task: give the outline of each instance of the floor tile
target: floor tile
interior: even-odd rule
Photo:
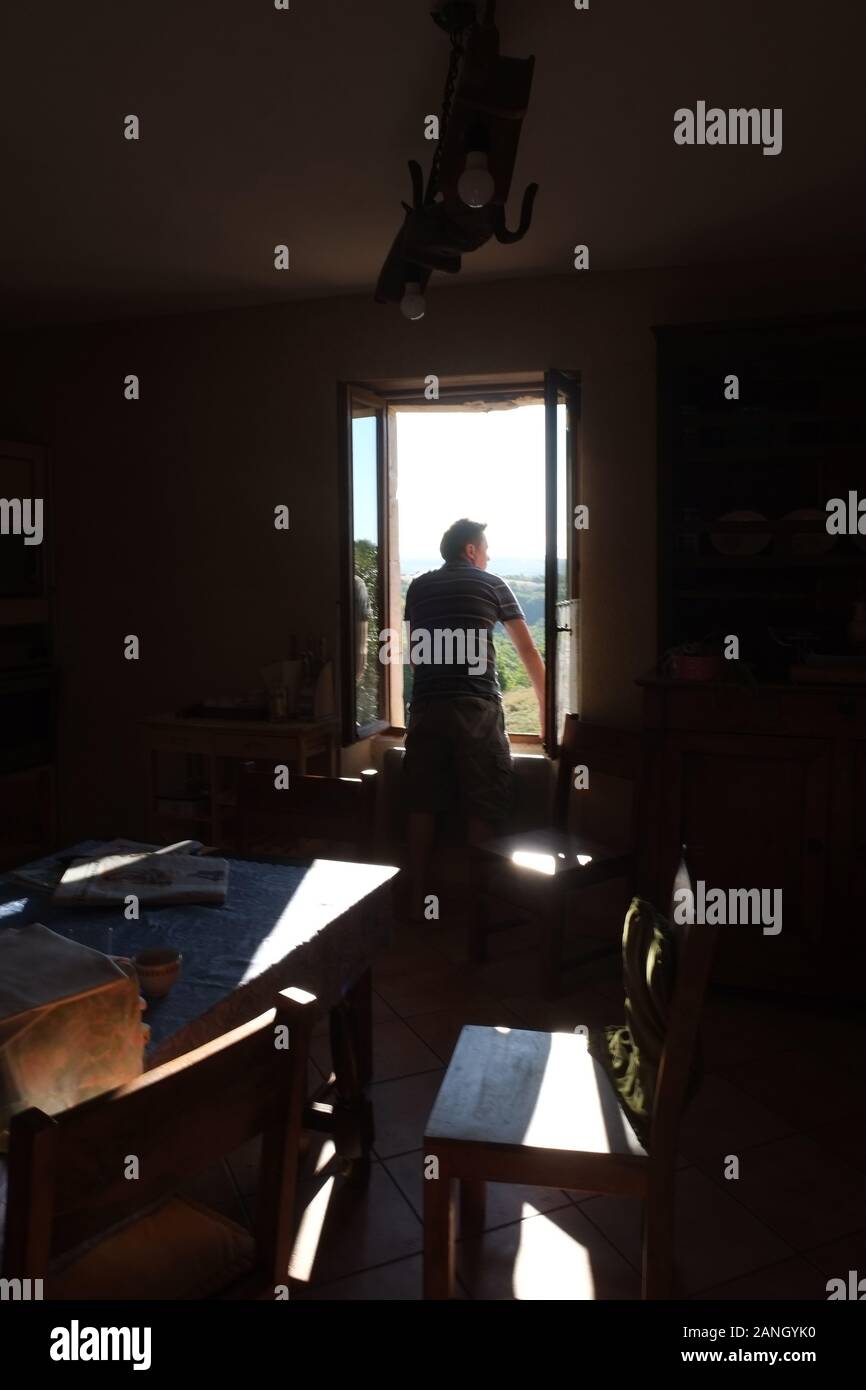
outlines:
[[[392,1081],[379,1083],[370,1088],[370,1096],[374,1107],[375,1127],[374,1150],[382,1158],[412,1151],[421,1147],[424,1130],[445,1072],[441,1070]]]
[[[441,1059],[406,1024],[392,1013],[389,1022],[373,1022],[373,1082],[384,1081],[441,1067]],[[322,1070],[331,1065],[330,1047],[327,1038],[313,1039],[312,1048],[314,1059]]]
[[[866,1172],[866,1116],[861,1112],[853,1111],[838,1115],[831,1120],[814,1126],[808,1121],[803,1125],[804,1132],[819,1143],[822,1148],[842,1162],[862,1172]]]
[[[458,1272],[472,1298],[488,1300],[535,1300],[552,1301],[606,1299],[633,1299],[639,1297],[639,1276],[576,1206],[571,1206],[546,1214],[534,1216],[458,1244]]]
[[[697,1300],[823,1300],[827,1298],[824,1277],[800,1256],[761,1269],[692,1296]]]
[[[525,954],[504,956],[470,967],[472,976],[480,989],[498,998],[528,990],[540,992],[542,981],[541,957],[539,952]]]
[[[372,1016],[374,1022],[380,1021],[384,1022],[393,1021],[396,1016],[393,1009],[373,989],[372,996]],[[312,1033],[313,1039],[328,1038],[330,1026],[330,1014],[326,1011],[319,1019]]]
[[[863,1227],[866,1213],[866,1175],[841,1163],[806,1136],[794,1135],[750,1150],[742,1156],[739,1178],[730,1184],[738,1201],[795,1249],[802,1251],[852,1233]],[[718,1182],[718,1170],[701,1159],[697,1165]]]
[[[413,1016],[410,1026],[438,1056],[439,1065],[448,1063],[462,1029],[468,1023],[484,1026],[524,1026],[504,1004],[493,1003],[474,1009],[467,1014],[467,1009],[455,1006]]]
[[[336,1301],[419,1301],[422,1297],[422,1259],[419,1254],[336,1280],[328,1283],[307,1285],[295,1283],[291,1290],[291,1297],[303,1301],[315,1300]]]
[[[677,1174],[675,1258],[678,1288],[683,1296],[692,1294],[792,1256],[794,1251],[722,1189],[694,1168],[688,1168]],[[600,1196],[581,1202],[579,1210],[598,1226],[622,1255],[638,1270],[641,1258],[641,1203],[636,1200]]]
[[[348,1301],[422,1301],[423,1257],[417,1255],[373,1268],[329,1283],[308,1285],[295,1284],[292,1290],[292,1297],[303,1300]],[[465,1300],[467,1296],[458,1280],[455,1289],[455,1298]]]
[[[489,994],[481,990],[465,970],[446,962],[435,969],[410,977],[402,977],[376,983],[376,989],[395,1012],[405,1020],[443,1007],[458,1006],[469,1009],[494,1002]]]
[[[777,1058],[781,1053],[797,1047],[803,1030],[803,1012],[784,999],[747,999],[722,990],[705,998],[701,1021],[701,1035],[704,1063],[708,1070],[755,1061],[761,1062],[769,1056]]]
[[[685,1111],[680,1126],[680,1150],[690,1158],[705,1157],[708,1164],[715,1160],[722,1176],[726,1157],[731,1154],[740,1155],[749,1147],[782,1137],[793,1132],[790,1123],[776,1112],[769,1110],[746,1093],[720,1076],[705,1076],[698,1092]]]
[[[415,935],[407,940],[400,940],[388,950],[381,953],[376,957],[374,972],[375,979],[383,981],[413,976],[427,971],[444,968],[441,957],[430,941],[423,936]]]
[[[261,1138],[256,1138],[232,1153],[227,1159],[235,1184],[248,1211],[253,1211],[258,1178],[261,1148]],[[328,1135],[307,1131],[303,1134],[299,1165],[299,1181],[308,1180],[332,1161],[335,1151],[333,1142]]]
[[[771,1110],[778,1112],[796,1128],[801,1130],[806,1120],[812,1124],[829,1123],[840,1114],[862,1111],[862,1076],[855,1066],[818,1050],[821,1040],[807,1035],[803,1043],[807,1050],[795,1053],[790,1050],[779,1056],[775,1054],[756,1061],[718,1068],[718,1072]]]
[[[614,1025],[624,1023],[624,1011],[622,998],[613,1003],[596,988],[584,985],[570,994],[549,1001],[536,994],[508,994],[503,996],[503,1001],[521,1021],[523,1026],[539,1031],[573,1031],[576,1026],[583,1025],[589,1028],[600,1028],[609,1024]]]
[[[421,1222],[381,1164],[374,1163],[368,1185],[359,1191],[327,1169],[314,1180],[304,1183],[299,1194],[297,1231],[290,1266],[291,1279],[304,1283],[324,1283],[420,1252],[423,1245]]]
[[[819,1269],[826,1278],[846,1278],[850,1268],[859,1271],[859,1277],[866,1278],[866,1226],[840,1239],[809,1249],[804,1256]]]
[[[569,1205],[568,1195],[558,1189],[513,1184],[488,1183],[484,1230],[488,1230],[517,1221],[536,1214]],[[423,1219],[423,1154],[420,1150],[382,1161],[420,1218]]]

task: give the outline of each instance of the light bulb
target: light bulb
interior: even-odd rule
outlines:
[[[495,182],[489,170],[486,153],[477,150],[468,152],[465,168],[458,181],[457,188],[458,193],[463,202],[472,208],[481,208],[491,201],[495,190]]]
[[[424,298],[419,282],[407,282],[404,288],[404,294],[400,305],[401,311],[406,318],[413,321],[420,319],[424,316],[426,307]]]

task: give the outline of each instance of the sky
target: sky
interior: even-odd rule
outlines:
[[[401,562],[422,560],[438,565],[438,544],[445,529],[462,515],[486,523],[491,571],[497,571],[497,556],[508,561],[542,561],[545,549],[544,484],[544,406],[535,404],[486,412],[422,411],[397,411],[399,539]],[[355,537],[375,539],[375,421],[356,420],[354,434],[355,504]],[[565,410],[560,410],[560,427],[564,434]]]

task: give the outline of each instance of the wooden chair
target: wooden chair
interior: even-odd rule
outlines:
[[[335,778],[289,773],[289,786],[283,789],[276,788],[273,769],[262,770],[251,762],[241,767],[238,801],[240,853],[245,856],[268,855],[307,857],[312,854],[328,858],[368,861],[372,853],[376,832],[376,794],[377,774],[372,770],[363,772],[360,778]]]
[[[624,1116],[606,1072],[588,1053],[585,1039],[579,1035],[467,1026],[463,1030],[427,1124],[423,1150],[425,1168],[438,1159],[438,1176],[424,1181],[424,1295],[432,1300],[451,1297],[454,1277],[456,1212],[454,1186],[458,1186],[462,1235],[482,1230],[486,1181],[536,1185],[636,1198],[643,1200],[642,1297],[671,1298],[673,1283],[674,1181],[678,1129],[696,1045],[700,1014],[718,929],[709,925],[678,926],[671,911],[677,942],[677,966],[673,999],[657,1078],[648,1151],[639,1143]],[[684,860],[675,878],[674,891],[691,887]]]
[[[8,1163],[8,1211],[2,1269],[4,1278],[43,1278],[45,1298],[92,1299],[274,1298],[277,1286],[285,1285],[292,1244],[298,1148],[305,1100],[309,1036],[317,1013],[314,995],[285,989],[270,1012],[120,1088],[51,1117],[36,1108],[19,1113],[11,1120]],[[220,1214],[174,1195],[182,1181],[260,1134],[263,1138],[254,1236]],[[276,1033],[279,1024],[288,1027],[288,1035]],[[288,1036],[288,1048],[277,1045]]]
[[[613,940],[569,962],[563,958],[566,923],[574,917],[571,894],[618,878],[624,881],[624,902],[635,891],[637,830],[642,818],[637,791],[641,784],[642,734],[586,723],[574,715],[567,715],[555,784],[552,823],[548,828],[497,837],[484,845],[484,888],[479,901],[478,921],[473,929],[470,951],[474,961],[486,960],[488,936],[493,927],[489,908],[494,901],[504,901],[538,922],[542,960],[543,991],[549,998],[560,991],[565,967],[615,953],[619,943]],[[626,783],[631,805],[629,830],[618,843],[607,843],[569,830],[569,813],[575,770],[584,764],[589,772],[589,789],[583,795],[592,796],[592,779],[596,774]]]

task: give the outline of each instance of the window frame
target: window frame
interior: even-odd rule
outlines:
[[[572,496],[578,496],[580,393],[579,373],[550,370],[543,372],[440,379],[437,398],[429,400],[417,379],[338,383],[338,418],[340,475],[341,621],[341,711],[344,748],[379,734],[399,738],[405,735],[406,726],[393,723],[393,715],[402,696],[402,669],[394,664],[385,668],[383,701],[386,717],[363,726],[356,725],[352,610],[354,565],[352,423],[355,400],[377,411],[377,476],[380,537],[379,612],[388,615],[389,627],[401,630],[400,576],[390,573],[399,558],[399,546],[392,546],[392,529],[396,528],[396,477],[391,463],[396,457],[396,410],[416,407],[423,410],[451,409],[524,397],[546,406],[545,437],[546,535],[545,542],[545,693],[548,733],[543,750],[554,758],[558,752],[549,714],[556,701],[556,679],[547,655],[556,639],[556,604],[550,602],[551,563],[556,570],[556,405],[564,399],[569,410],[566,441],[566,486],[569,532],[567,583],[569,597],[578,598],[577,537],[572,534]],[[543,743],[540,734],[510,734],[511,744],[540,749]]]
[[[378,612],[384,614],[388,587],[385,577],[388,573],[390,554],[388,516],[389,477],[387,404],[380,395],[359,384],[348,382],[338,382],[338,443],[340,494],[341,601],[339,605],[340,619],[340,709],[342,729],[342,745],[346,747],[386,731],[391,727],[390,710],[390,683],[384,670],[381,674],[380,701],[381,717],[359,726],[357,719],[354,629],[354,465],[352,443],[352,428],[355,403],[373,410],[377,421],[377,517],[379,533]]]

